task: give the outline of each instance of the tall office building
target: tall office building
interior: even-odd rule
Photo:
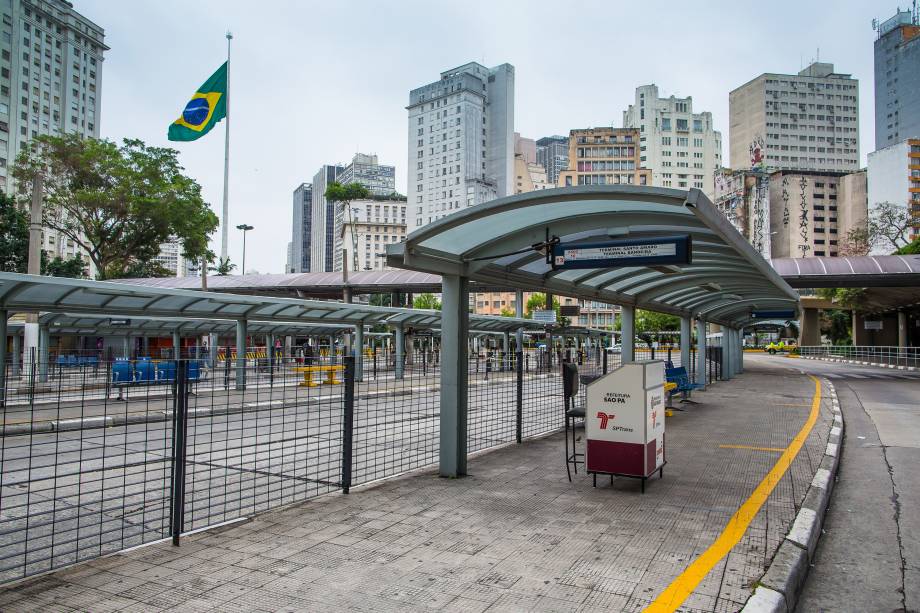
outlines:
[[[795,75],[766,73],[730,92],[730,166],[735,170],[751,169],[853,172],[859,168],[858,81],[847,74],[835,73],[833,64],[815,62]]]
[[[72,4],[63,0],[5,0],[0,6],[3,22],[0,37],[0,188],[11,194],[14,188],[11,173],[11,165],[26,142],[39,135],[50,134],[76,133],[84,137],[99,137],[99,108],[103,55],[109,48],[104,43],[104,30],[75,11]],[[43,249],[52,257],[71,258],[83,252],[72,240],[46,227],[43,232]],[[96,273],[90,261],[90,275]]]
[[[312,240],[313,221],[312,216],[313,206],[312,183],[303,183],[293,191],[293,218],[290,263],[286,272],[311,272]]]
[[[874,44],[875,129],[875,149],[879,150],[896,144],[908,138],[920,138],[920,26],[917,15],[913,15],[910,11],[898,11],[894,16],[877,26],[878,36]]]
[[[568,160],[569,148],[568,137],[555,135],[536,140],[536,155],[537,163],[541,164],[546,171],[548,183],[554,186],[558,184],[559,174],[568,167]]]
[[[328,184],[334,182],[344,167],[335,165],[323,165],[314,177],[312,184],[312,192],[311,196],[312,204],[309,272],[333,272],[335,237],[335,213],[333,204],[325,198],[325,192]]]
[[[653,84],[637,87],[635,91],[635,101],[623,114],[623,127],[639,130],[640,166],[652,171],[651,185],[685,189],[694,188],[702,189],[711,199],[713,194],[713,173],[722,166],[721,134],[713,128],[711,112],[693,113],[692,97],[680,98],[673,96],[660,99],[658,87]]]
[[[350,164],[344,167],[338,174],[335,180],[342,184],[355,182],[364,186],[375,197],[392,197],[395,192],[395,166],[379,165],[377,156],[357,153]],[[333,270],[341,272],[343,265],[343,256],[342,252],[344,235],[343,228],[345,224],[357,222],[354,203],[352,203],[352,211],[347,211],[342,204],[336,204],[333,231]]]
[[[368,189],[371,194],[378,196],[390,196],[395,190],[395,167],[379,164],[377,155],[371,155],[356,153],[353,159],[338,175],[336,180],[340,183],[345,184],[355,182],[359,183]]]
[[[409,232],[458,210],[513,193],[514,135],[514,68],[509,63],[491,68],[472,62],[442,73],[439,80],[411,91],[408,109],[408,205],[410,209],[407,219]]]

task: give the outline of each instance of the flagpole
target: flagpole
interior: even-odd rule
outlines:
[[[233,37],[231,31],[226,32],[227,44],[227,69],[225,101],[226,116],[225,119],[225,149],[224,172],[223,199],[221,226],[221,263],[227,260],[228,256],[228,214],[229,210],[228,201],[229,155],[230,127],[229,75],[230,45]]]

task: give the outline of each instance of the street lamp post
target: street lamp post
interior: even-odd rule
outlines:
[[[250,225],[245,224],[241,224],[236,226],[236,228],[243,231],[243,246],[242,265],[241,274],[245,275],[246,240],[246,232],[250,230],[254,229],[254,227]]]

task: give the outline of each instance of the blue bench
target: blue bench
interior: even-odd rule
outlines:
[[[669,392],[669,405],[673,394],[678,392],[682,394],[681,402],[694,402],[688,398],[691,392],[705,387],[704,385],[695,383],[691,381],[688,373],[685,367],[678,367],[676,368],[666,368],[665,373],[666,381],[674,383],[678,386]]]

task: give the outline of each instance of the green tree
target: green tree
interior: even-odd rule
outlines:
[[[348,224],[352,226],[352,262],[353,270],[358,270],[357,237],[353,224],[356,221],[349,203],[355,200],[369,198],[370,194],[369,190],[364,186],[356,182],[352,182],[344,185],[336,181],[332,181],[327,187],[324,193],[324,197],[335,205],[335,208],[342,207]],[[343,267],[348,265],[343,262]]]
[[[218,276],[226,276],[232,273],[232,272],[237,266],[231,262],[229,257],[226,258],[220,259],[218,265],[214,267],[209,267],[209,270],[216,272]]]
[[[13,171],[24,201],[31,199],[30,187],[35,174],[43,175],[43,224],[56,230],[86,250],[101,279],[123,277],[135,264],[151,262],[159,253],[159,245],[174,236],[180,240],[184,258],[194,260],[209,255],[208,236],[218,227],[218,219],[202,198],[199,183],[184,175],[174,149],[147,146],[137,139],[125,139],[121,147],[109,140],[85,139],[69,133],[62,136],[42,135],[28,142],[17,158]]]
[[[29,228],[29,220],[27,215],[16,206],[14,199],[0,191],[0,270],[5,272],[26,273],[28,260]]]
[[[391,295],[388,293],[378,293],[374,294],[371,294],[369,298],[369,304],[373,306],[391,306]]]
[[[894,254],[897,255],[920,255],[920,237],[914,239],[911,243],[899,248]]]
[[[47,276],[69,278],[83,278],[87,277],[87,268],[86,263],[79,254],[73,258],[64,259],[59,256],[49,260],[47,253],[42,250],[41,257],[41,274]]]
[[[500,316],[505,317],[514,317],[516,316],[514,310],[506,306],[507,307],[502,307],[501,311],[500,312]]]
[[[822,299],[828,300],[845,308],[850,309],[859,308],[864,303],[866,292],[866,288],[818,288],[815,293]]]
[[[543,293],[532,293],[525,304],[525,318],[533,318],[533,310],[545,310],[546,306],[546,295]],[[554,295],[553,300],[553,308],[556,312],[557,321],[561,320],[560,313],[560,302]]]
[[[646,343],[650,347],[655,340],[661,340],[658,333],[663,332],[676,332],[679,337],[680,323],[680,318],[676,316],[652,311],[637,309],[635,319],[635,326],[636,336]],[[673,338],[668,338],[665,340],[673,340]]]
[[[433,293],[423,293],[414,297],[413,304],[414,308],[418,309],[441,310],[442,304]]]
[[[822,318],[821,325],[821,333],[829,338],[834,345],[848,344],[852,344],[851,335],[852,315],[849,310],[833,309],[821,311]]]
[[[912,219],[907,206],[885,201],[887,202],[876,203],[870,210],[867,228],[871,245],[888,251],[900,249],[910,244],[909,235],[912,224]]]

